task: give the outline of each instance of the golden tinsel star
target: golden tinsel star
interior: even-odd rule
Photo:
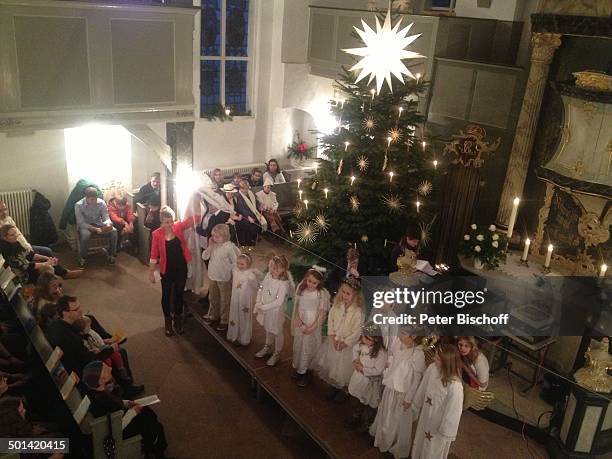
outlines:
[[[395,128],[391,129],[387,132],[388,137],[390,137],[392,141],[393,142],[397,142],[401,137],[401,132],[399,129]]]
[[[297,238],[299,243],[308,244],[313,243],[318,235],[318,232],[315,226],[312,222],[302,222],[304,223],[299,223],[297,229],[294,234],[295,234]]]
[[[363,155],[357,158],[357,165],[361,172],[363,172],[368,168],[369,164],[369,159],[365,156]]]
[[[365,243],[369,241],[369,239],[367,235],[362,235],[361,237],[361,241]]]
[[[426,180],[420,183],[418,187],[418,193],[423,196],[426,196],[430,194],[432,190],[433,186],[431,182],[430,182]]]
[[[427,225],[423,223],[422,222],[419,226],[421,235],[420,242],[423,247],[428,247],[430,242],[431,242],[430,225]]]
[[[373,118],[371,117],[367,117],[369,118],[364,119],[362,123],[363,128],[366,132],[371,133],[375,130],[376,124]]]
[[[395,212],[399,213],[404,209],[405,205],[401,201],[400,197],[397,195],[387,195],[382,197],[382,201],[387,208],[391,212]]]
[[[315,217],[314,224],[319,231],[324,232],[325,232],[329,229],[330,225],[325,214],[321,213],[320,213]]]
[[[356,198],[358,197],[354,195],[350,197],[350,201],[351,209],[353,212],[358,212],[360,203],[358,198]]]
[[[304,209],[304,207],[300,204],[298,204],[294,207],[293,212],[296,217],[300,217]]]

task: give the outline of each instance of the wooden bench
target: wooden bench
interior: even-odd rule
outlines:
[[[109,433],[107,417],[95,418],[88,411],[79,424],[75,418],[75,414],[82,405],[84,399],[76,388],[72,387],[62,395],[63,384],[59,384],[54,377],[64,368],[60,361],[49,369],[48,362],[54,351],[43,332],[37,324],[21,292],[21,285],[15,282],[14,276],[2,257],[0,255],[0,302],[13,309],[17,318],[27,335],[33,350],[40,360],[40,364],[45,367],[59,398],[62,399],[75,424],[75,431],[79,431],[83,436],[91,437],[93,459],[105,459],[103,440]],[[120,459],[138,459],[142,458],[141,443],[143,438],[139,435],[122,440],[122,411],[117,411],[111,415],[111,427],[117,448],[115,458]]]

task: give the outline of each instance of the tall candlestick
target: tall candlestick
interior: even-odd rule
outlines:
[[[515,224],[520,200],[518,197],[515,197],[513,201],[513,206],[512,208],[508,226],[507,235],[508,239],[512,238],[513,229]]]
[[[527,261],[530,244],[531,242],[529,238],[528,237],[525,241],[524,250],[521,259],[523,261]]]
[[[350,144],[348,141],[345,141],[345,152],[347,151],[348,147]]]
[[[438,161],[436,160],[433,161],[434,169],[437,169]]]
[[[549,244],[545,260],[544,267],[545,268],[549,268],[551,260],[553,249],[554,248],[552,244]]]
[[[310,202],[306,199],[305,201],[304,199],[304,203],[307,210],[308,208],[308,202]]]
[[[352,186],[355,180],[355,176],[351,176],[350,178],[351,182],[351,186]]]
[[[328,197],[329,188],[328,190],[328,188],[324,188],[325,199],[329,198]]]
[[[607,265],[606,264],[602,264],[600,268],[599,275],[600,279],[601,278],[605,277],[607,269]]]
[[[301,179],[297,179],[297,186],[299,190],[301,183],[302,180]]]
[[[416,207],[417,213],[419,213],[420,205],[421,205],[420,201],[417,200],[416,203]]]
[[[394,172],[390,171],[392,172],[389,172],[390,180],[391,183],[394,175]]]

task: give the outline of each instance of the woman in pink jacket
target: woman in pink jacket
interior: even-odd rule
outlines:
[[[183,232],[199,223],[200,215],[194,215],[182,221],[175,222],[175,214],[171,208],[165,206],[160,209],[161,226],[152,233],[152,238],[150,259],[149,280],[154,284],[156,280],[155,271],[158,270],[161,278],[162,290],[161,304],[165,320],[165,336],[172,336],[175,330],[178,334],[183,334],[183,294],[187,278],[188,269],[187,264],[191,262],[191,254]]]

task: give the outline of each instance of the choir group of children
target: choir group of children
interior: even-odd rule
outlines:
[[[288,299],[293,298],[291,329],[293,340],[293,378],[300,387],[307,386],[314,372],[331,386],[326,398],[340,403],[353,396],[358,407],[349,423],[363,432],[369,431],[378,450],[392,454],[396,458],[445,458],[456,436],[463,407],[463,380],[474,388],[485,389],[488,381],[488,364],[471,337],[459,337],[456,344],[442,344],[437,347],[433,363],[426,368],[425,355],[418,336],[409,328],[401,327],[391,336],[382,336],[381,329],[373,323],[364,324],[365,312],[359,281],[352,278],[345,279],[333,299],[325,288],[322,270],[316,266],[309,270],[295,289],[285,256],[272,256],[265,276],[253,267],[250,255],[241,253],[229,240],[227,225],[217,225],[213,231],[212,242],[203,254],[203,258],[209,260],[210,292],[210,309],[206,319],[228,324],[227,339],[239,345],[247,346],[251,341],[253,317],[265,329],[265,346],[254,355],[258,358],[268,357],[267,365],[273,366],[278,363],[284,343],[283,331]],[[328,332],[323,336],[322,330],[326,323]],[[413,423],[418,420],[414,438]]]

